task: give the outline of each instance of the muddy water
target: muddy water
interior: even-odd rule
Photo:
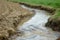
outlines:
[[[56,40],[58,36],[58,33],[53,32],[53,31],[48,28],[45,27],[45,24],[50,16],[49,13],[46,12],[46,11],[34,9],[29,8],[22,5],[22,7],[30,10],[31,12],[33,10],[35,13],[35,15],[28,21],[18,28],[19,30],[24,32],[25,33],[21,36],[16,37],[14,40]]]

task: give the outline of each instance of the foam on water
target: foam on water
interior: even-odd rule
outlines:
[[[24,32],[24,35],[21,37],[17,37],[16,40],[56,40],[57,38],[56,34],[52,31],[48,30],[49,29],[45,27],[45,24],[50,16],[49,16],[47,12],[45,11],[34,9],[28,8],[23,5],[22,6],[22,7],[30,10],[30,11],[34,10],[35,12],[35,16],[34,16],[28,21],[18,28],[19,30]]]

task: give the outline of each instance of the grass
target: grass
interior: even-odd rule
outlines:
[[[57,8],[59,8],[60,6],[60,0],[12,0],[10,1],[22,2],[28,3],[31,4],[40,5],[51,6]]]
[[[60,10],[57,10],[53,16],[54,19],[58,19],[59,18],[60,20]]]
[[[60,10],[60,0],[9,0],[11,1],[18,2],[22,2],[35,5],[40,5],[49,6]],[[54,18],[60,18],[60,11],[57,11],[54,16]]]

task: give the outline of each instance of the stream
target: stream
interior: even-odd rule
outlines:
[[[28,21],[23,24],[23,25],[18,28],[20,30],[24,32],[23,36],[19,37],[21,36],[16,37],[14,40],[56,40],[59,35],[58,33],[53,31],[50,29],[45,27],[45,23],[49,20],[48,19],[50,16],[48,12],[41,10],[29,8],[23,5],[21,5],[22,7],[27,9],[31,11],[34,10],[35,11],[35,15]]]

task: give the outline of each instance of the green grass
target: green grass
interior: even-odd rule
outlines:
[[[19,2],[23,2],[31,4],[40,5],[51,6],[56,8],[60,8],[60,0],[11,0],[14,1]]]
[[[49,6],[60,10],[60,0],[9,0],[11,1],[18,2],[22,2],[35,5],[40,5]],[[60,19],[60,11],[57,11],[54,17],[54,18],[58,18],[59,17]]]
[[[60,10],[57,10],[53,16],[54,19],[60,19]]]

